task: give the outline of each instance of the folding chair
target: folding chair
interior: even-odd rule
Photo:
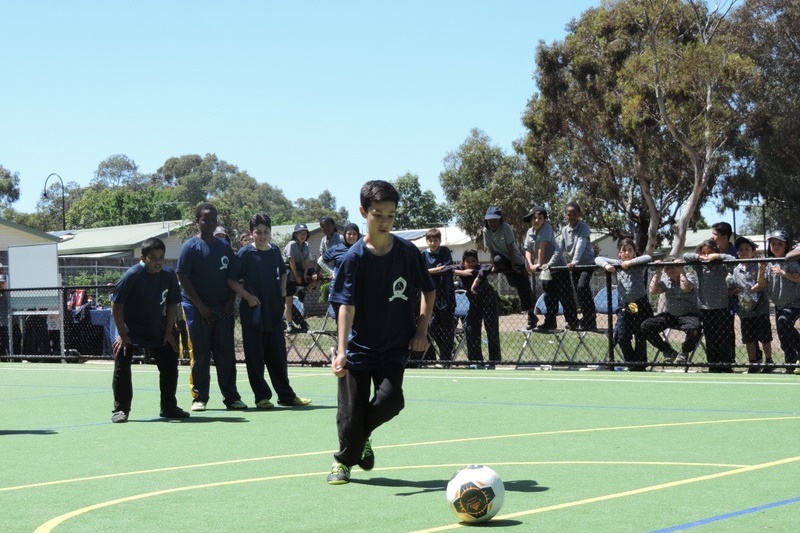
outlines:
[[[455,291],[456,303],[454,314],[456,321],[456,328],[454,332],[454,338],[453,361],[457,358],[459,351],[465,348],[466,339],[465,334],[465,323],[470,304],[465,290],[460,289]]]
[[[320,362],[326,363],[330,361],[329,355],[326,350],[326,347],[321,344],[322,339],[331,339],[335,347],[338,341],[338,333],[336,320],[333,307],[329,305],[320,328],[309,330],[307,335],[311,335],[312,343],[302,360],[303,364],[307,363],[310,355],[316,349],[320,351],[323,359]]]
[[[523,335],[523,342],[517,359],[516,368],[523,366],[522,359],[528,351],[535,362],[537,355],[534,351],[533,343],[531,341],[533,335],[547,335],[555,338],[555,342],[548,341],[549,344],[557,344],[551,358],[553,363],[557,362],[558,355],[562,352],[565,333],[563,329],[542,330],[536,329],[532,330],[526,329],[517,330]],[[535,311],[539,314],[546,314],[547,311],[543,293],[538,299],[534,307]],[[563,315],[563,306],[559,303],[556,315]]]
[[[300,351],[299,347],[296,345],[299,337],[303,333],[290,333],[286,332],[285,336],[286,340],[287,357],[293,349],[297,357],[302,361],[304,358]],[[293,306],[302,314],[304,314],[304,303],[295,296],[293,298]]]
[[[582,330],[567,330],[564,336],[566,341],[566,333],[574,333],[577,338],[577,343],[569,358],[569,363],[574,363],[581,348],[589,356],[590,362],[595,363],[600,362],[587,343],[587,337],[590,335],[602,334],[608,336],[609,330],[613,328],[610,322],[608,329]],[[618,293],[617,289],[613,289],[611,294],[612,298],[611,309],[608,305],[608,295],[607,288],[603,287],[594,297],[595,310],[597,314],[608,314],[618,307]],[[607,361],[613,361],[613,346],[611,350],[606,350],[604,358]]]

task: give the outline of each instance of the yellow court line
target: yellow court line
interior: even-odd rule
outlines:
[[[124,497],[87,506],[55,517],[37,528],[34,533],[50,533],[54,528],[72,518],[97,510],[116,505],[159,496],[200,489],[221,487],[242,484],[316,476],[324,476],[328,471],[322,472],[278,475],[254,478],[217,482],[166,489]],[[747,469],[739,465],[707,463],[663,462],[587,461],[532,461],[528,462],[503,462],[491,463],[492,466],[526,465],[530,466],[541,465],[594,465],[659,466],[696,466]],[[423,465],[412,465],[377,468],[373,472],[441,468],[459,468],[464,465],[460,463],[451,464]],[[517,514],[504,516],[506,518],[521,515]]]
[[[376,450],[459,443],[504,439],[600,432],[633,430],[736,423],[772,421],[799,420],[800,416],[776,417],[718,420],[648,424],[641,425],[559,430],[503,435],[499,435],[407,443],[375,446]],[[310,452],[221,461],[117,473],[43,482],[0,488],[0,493],[18,490],[89,481],[93,481],[121,477],[229,465],[252,462],[266,461],[322,455],[331,455],[338,450],[327,450]]]
[[[505,520],[573,507],[641,494],[724,477],[741,474],[800,461],[800,456],[744,467],[734,470],[655,485],[612,494],[538,508],[525,511],[496,516],[493,520]],[[410,533],[432,533],[465,527],[460,523],[414,531]]]

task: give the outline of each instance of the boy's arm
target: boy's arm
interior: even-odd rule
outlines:
[[[261,303],[260,302],[259,298],[255,296],[245,289],[243,287],[237,280],[229,279],[227,280],[229,288],[236,294],[237,294],[247,301],[249,306],[254,307]]]
[[[338,312],[337,331],[338,335],[337,344],[337,352],[331,362],[331,369],[336,376],[342,378],[345,374],[346,352],[347,344],[352,326],[355,313],[355,305],[341,305]]]
[[[169,344],[178,353],[178,348],[173,335],[173,330],[177,316],[177,309],[179,304],[168,304],[166,307],[164,340],[164,344]]]
[[[798,246],[786,253],[785,260],[788,261],[800,261],[800,246]]]
[[[420,304],[420,313],[417,324],[417,328],[415,334],[409,342],[409,350],[413,352],[425,352],[430,345],[427,334],[428,330],[428,325],[435,300],[436,290],[427,292],[423,292]]]
[[[663,293],[664,291],[660,284],[660,282],[662,275],[662,266],[656,266],[653,276],[651,278],[649,285],[649,293],[655,295]]]
[[[204,321],[210,320],[212,317],[211,311],[200,298],[188,275],[179,271],[177,275],[183,291],[195,306]]]
[[[115,301],[112,301],[112,316],[118,333],[118,337],[114,342],[112,347],[114,355],[120,355],[126,346],[133,344],[128,334],[124,319],[124,314],[123,305]]]

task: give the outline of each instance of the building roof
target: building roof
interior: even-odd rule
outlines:
[[[0,250],[6,251],[9,246],[50,243],[59,241],[59,238],[31,227],[26,226],[0,217]]]
[[[58,232],[61,236],[61,240],[58,245],[58,256],[91,254],[97,257],[106,257],[113,256],[117,253],[132,250],[139,246],[144,240],[154,237],[164,239],[192,222],[187,220],[171,220],[129,225],[73,230],[66,232]]]

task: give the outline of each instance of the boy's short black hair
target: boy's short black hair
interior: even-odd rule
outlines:
[[[581,214],[581,209],[578,203],[574,201],[569,201],[565,206],[565,212],[567,208],[572,208],[576,209],[579,214]]]
[[[166,251],[166,247],[164,242],[160,239],[156,238],[149,238],[144,241],[141,246],[141,256],[147,256],[151,252],[157,250]]]
[[[195,222],[199,220],[203,211],[207,210],[212,211],[216,214],[218,214],[217,208],[213,204],[205,202],[207,203],[202,203],[198,205],[195,209],[194,217]]]
[[[468,257],[474,257],[477,261],[478,259],[478,254],[477,250],[473,249],[468,249],[463,252],[462,257],[462,262]]]
[[[732,236],[733,232],[732,227],[729,223],[725,222],[717,222],[711,225],[711,229],[715,231],[720,234],[729,238]]]
[[[396,206],[399,204],[399,194],[395,187],[389,182],[382,180],[372,180],[365,183],[362,187],[360,193],[360,199],[361,207],[368,209],[374,203],[388,201],[394,202]]]
[[[333,218],[334,217],[328,216],[326,215],[321,218],[319,224],[320,222],[320,227],[321,226],[326,223],[329,223],[334,225],[335,226],[336,224]]]
[[[249,225],[249,230],[252,232],[255,228],[257,226],[262,224],[270,228],[272,227],[271,218],[267,214],[263,213],[257,213],[250,218]]]

